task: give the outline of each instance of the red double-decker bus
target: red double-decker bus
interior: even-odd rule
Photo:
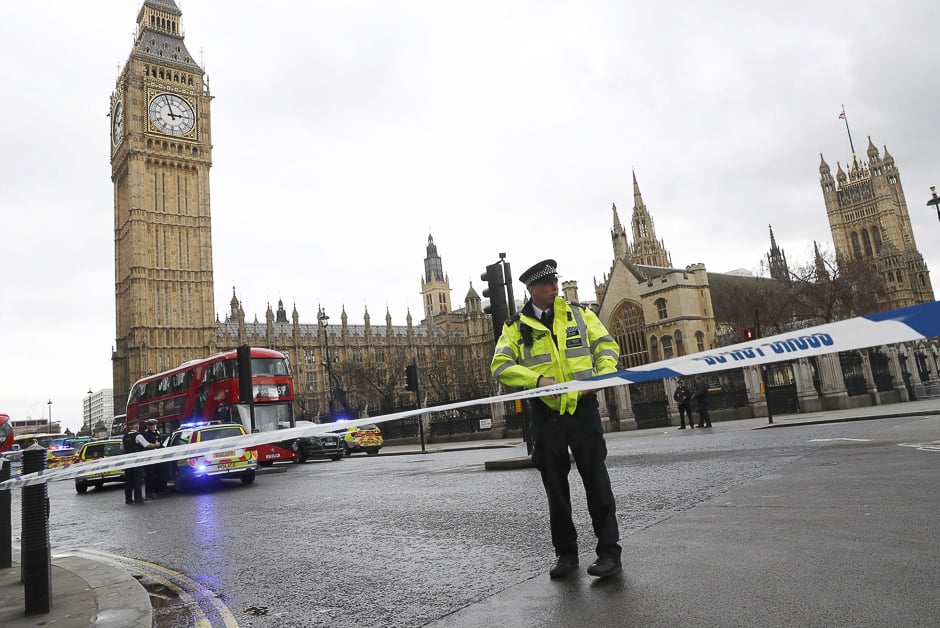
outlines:
[[[14,438],[12,422],[7,414],[0,414],[0,452],[7,450],[12,445]]]
[[[241,403],[238,374],[237,350],[232,350],[203,359],[189,361],[174,369],[140,379],[131,387],[126,410],[126,425],[138,430],[142,420],[157,419],[159,431],[166,436],[182,426],[202,424],[212,421],[241,423],[247,431],[267,431],[295,426],[293,411],[294,391],[289,361],[285,355],[277,351],[261,348],[250,348],[252,403]],[[290,460],[296,456],[291,450],[273,445],[256,446],[259,464],[267,466],[277,460]]]

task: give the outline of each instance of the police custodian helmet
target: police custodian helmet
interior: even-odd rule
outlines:
[[[551,259],[547,259],[537,263],[525,271],[520,275],[519,279],[527,287],[546,279],[553,279],[557,278],[557,264],[555,260]]]

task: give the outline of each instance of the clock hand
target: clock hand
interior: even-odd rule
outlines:
[[[167,108],[168,114],[174,121],[177,116],[172,112],[172,107],[170,102],[168,98],[169,97],[165,95],[165,101],[167,105]]]

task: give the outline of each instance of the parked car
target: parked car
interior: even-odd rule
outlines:
[[[289,447],[294,453],[296,462],[303,463],[311,459],[330,459],[334,461],[342,459],[345,454],[345,450],[342,438],[336,434],[332,433],[298,438],[289,443]],[[298,421],[296,426],[301,426],[310,422]],[[283,446],[288,446],[287,442]]]
[[[174,485],[176,492],[186,492],[201,482],[211,479],[215,480],[237,478],[246,486],[254,481],[258,465],[255,452],[251,449],[239,448],[232,448],[177,461],[171,466]],[[167,442],[169,447],[245,435],[246,431],[242,425],[237,423],[210,423],[184,427],[173,432]]]
[[[381,431],[376,425],[372,424],[357,426],[352,426],[335,432],[340,433],[343,439],[345,453],[347,456],[353,453],[365,451],[368,455],[374,455],[378,454],[384,442]]]
[[[106,439],[104,440],[87,442],[83,444],[76,456],[76,464],[86,461],[90,461],[122,454],[122,439]],[[86,493],[90,485],[99,488],[108,482],[124,482],[124,470],[109,471],[91,474],[82,477],[76,478],[74,482],[77,493],[82,494]]]

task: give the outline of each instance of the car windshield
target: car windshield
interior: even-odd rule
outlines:
[[[361,430],[376,430],[380,429],[376,426],[377,425],[371,424],[367,425],[363,425],[358,428]]]
[[[107,443],[99,443],[89,444],[85,446],[83,457],[87,459],[112,456],[121,454],[121,443],[117,442],[109,442]]]
[[[243,430],[237,426],[230,427],[212,429],[201,432],[199,441],[202,442],[236,436],[240,436],[244,434]]]

